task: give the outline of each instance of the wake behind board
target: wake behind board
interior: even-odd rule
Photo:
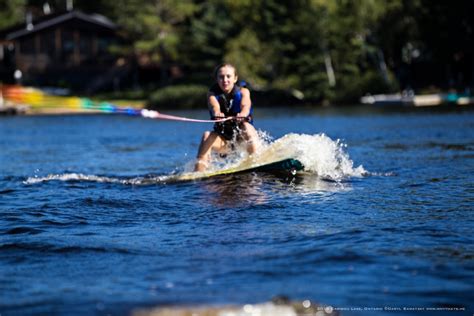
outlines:
[[[178,181],[184,181],[195,180],[224,175],[240,173],[251,172],[266,172],[270,173],[273,172],[277,173],[288,172],[294,172],[303,170],[304,168],[303,164],[298,160],[291,158],[281,160],[266,162],[267,163],[255,164],[243,163],[231,168],[207,172],[194,172],[181,174],[176,176],[171,180]]]

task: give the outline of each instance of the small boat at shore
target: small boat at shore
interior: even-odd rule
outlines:
[[[409,93],[404,93],[369,95],[363,97],[359,100],[363,104],[368,104],[380,106],[409,106],[422,107],[429,106],[452,105],[470,105],[474,104],[474,97],[469,95],[454,93],[445,93],[418,95],[408,92]]]

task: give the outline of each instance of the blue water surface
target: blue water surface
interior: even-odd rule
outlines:
[[[356,167],[361,165],[369,172],[363,177],[349,177],[342,181],[333,181],[309,174],[295,177],[258,173],[250,173],[177,183],[148,182],[136,185],[112,181],[86,181],[78,178],[33,182],[27,180],[55,175],[81,174],[106,179],[144,178],[181,172],[194,159],[201,135],[210,125],[162,121],[117,115],[24,116],[0,118],[0,315],[46,314],[51,315],[127,315],[137,308],[160,305],[217,305],[267,302],[279,294],[297,301],[309,299],[342,310],[344,315],[371,314],[354,310],[367,308],[380,309],[372,314],[413,315],[407,308],[439,309],[425,314],[472,315],[474,298],[474,239],[473,235],[474,173],[474,112],[472,108],[456,109],[385,110],[372,108],[318,109],[256,109],[256,126],[276,139],[289,133],[312,134],[323,133],[346,144],[346,151]],[[205,111],[185,111],[172,114],[204,119]]]

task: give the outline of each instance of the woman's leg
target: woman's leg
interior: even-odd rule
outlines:
[[[214,132],[206,131],[203,135],[199,148],[197,157],[197,161],[195,165],[195,171],[204,171],[208,166],[209,161],[213,150],[218,151],[222,151],[226,146],[226,142],[221,136]]]
[[[247,145],[247,152],[250,154],[256,153],[260,146],[260,139],[256,130],[253,125],[247,122],[243,122],[241,126],[242,131],[242,135]]]

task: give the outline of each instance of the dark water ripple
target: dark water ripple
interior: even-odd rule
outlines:
[[[44,231],[42,230],[41,230],[29,227],[23,227],[19,226],[7,230],[7,231],[4,233],[8,235],[27,234],[38,234]]]

